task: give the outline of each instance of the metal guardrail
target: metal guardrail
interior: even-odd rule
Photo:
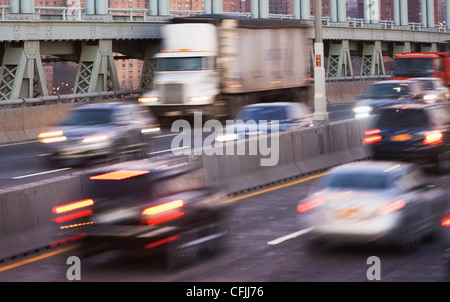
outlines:
[[[96,15],[87,15],[85,7],[52,7],[36,6],[35,11],[40,20],[80,21],[85,21],[89,16],[102,17],[98,19],[104,21],[104,19],[131,22],[139,22],[154,21],[157,16],[151,15],[151,9],[115,8],[108,8],[108,15],[104,16]],[[390,20],[380,20],[375,24],[366,24],[362,18],[347,18],[345,22],[334,22],[331,17],[327,16],[322,18],[322,23],[326,26],[335,27],[389,29],[407,30],[416,31],[445,32],[450,32],[444,24],[437,24],[433,27],[423,27],[421,23],[417,23],[411,22],[406,25],[396,25],[394,21]],[[188,16],[204,14],[204,11],[178,10],[170,10],[170,16],[164,17],[177,16]],[[10,17],[17,14],[9,14],[9,5],[0,5],[0,21],[15,20]],[[278,19],[294,19],[293,14],[269,14],[269,18]],[[223,12],[223,14],[246,17],[252,17],[252,12]],[[310,16],[309,22],[314,23],[314,16]]]
[[[117,90],[102,92],[97,92],[73,94],[59,95],[54,95],[44,96],[32,98],[24,98],[8,100],[0,100],[0,109],[5,106],[9,106],[34,105],[42,103],[64,103],[68,101],[73,102],[77,102],[74,100],[80,100],[90,98],[107,98],[116,97],[137,96],[141,94],[147,90],[145,89],[129,89],[115,91]],[[390,75],[380,75],[376,76],[364,76],[342,77],[338,77],[326,78],[326,82],[332,83],[337,82],[366,81],[388,80],[392,78]]]
[[[91,98],[103,98],[120,97],[138,95],[142,94],[146,90],[141,89],[137,90],[117,90],[102,92],[95,92],[74,94],[58,95],[54,95],[44,96],[32,98],[25,98],[8,100],[4,100],[0,101],[0,108],[4,106],[10,106],[25,105],[27,104],[32,105],[42,103],[59,103],[76,102],[76,100],[79,100]]]

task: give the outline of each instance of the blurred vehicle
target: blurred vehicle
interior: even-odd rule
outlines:
[[[422,77],[431,77],[440,78],[446,85],[450,85],[450,54],[448,51],[450,43],[447,40],[444,44],[447,49],[446,51],[438,52],[420,52],[400,53],[394,54],[393,73],[393,79],[401,80]]]
[[[138,101],[150,107],[156,116],[187,116],[199,111],[209,117],[232,117],[244,105],[270,99],[289,100],[297,97],[307,103],[313,89],[308,61],[309,51],[313,48],[309,36],[311,29],[309,24],[295,20],[260,19],[216,14],[203,14],[196,16],[171,18],[170,23],[162,26],[162,49],[154,57],[156,63],[152,89],[143,93]]]
[[[358,101],[355,105],[353,109],[356,118],[363,118],[376,113],[378,109],[392,104],[412,102],[419,102],[423,101],[423,92],[420,83],[410,80],[390,80],[373,83],[369,86],[365,94],[359,97]]]
[[[260,135],[270,134],[272,130],[283,132],[291,129],[295,129],[312,125],[312,110],[303,103],[278,102],[272,103],[261,103],[244,106],[237,114],[234,119],[234,124],[230,124],[225,127],[223,135],[216,136],[216,142],[225,142],[252,137]],[[278,127],[273,127],[274,123],[278,123]]]
[[[66,116],[51,129],[39,135],[39,140],[43,148],[50,153],[50,160],[54,163],[66,160],[87,160],[100,157],[116,159],[125,154],[134,153],[142,157],[147,157],[151,143],[151,136],[160,132],[159,121],[143,106],[136,104],[121,102],[110,102],[84,105],[71,109]]]
[[[447,87],[440,78],[431,78],[423,77],[421,78],[414,78],[413,80],[417,81],[421,83],[423,87],[423,98],[424,102],[432,104],[435,103],[440,103],[447,102],[447,97],[448,91]]]
[[[317,244],[333,243],[350,244],[372,244],[388,247],[411,248],[423,238],[438,234],[441,228],[441,221],[447,207],[447,200],[445,191],[430,183],[420,168],[413,164],[400,162],[380,161],[367,161],[345,164],[334,168],[317,182],[311,193],[298,204],[297,210],[306,220],[312,229],[308,234],[312,243]]]
[[[182,158],[173,157],[157,161],[152,159],[123,162],[95,170],[86,175],[86,193],[84,198],[55,206],[53,210],[55,223],[59,228],[53,245],[63,242],[77,240],[80,244],[78,252],[80,256],[89,257],[109,250],[122,250],[126,252],[147,252],[152,255],[165,255],[168,266],[175,266],[189,260],[193,260],[203,252],[216,252],[226,246],[227,230],[227,197],[216,187],[208,183],[206,174],[198,163],[187,161]]]
[[[405,104],[401,105],[395,105],[380,109],[374,124],[374,128],[366,131],[363,143],[370,146],[375,159],[390,159],[411,161],[420,165],[424,168],[436,168],[437,172],[444,173],[450,171],[450,112],[448,106],[444,104],[440,105],[418,104]]]

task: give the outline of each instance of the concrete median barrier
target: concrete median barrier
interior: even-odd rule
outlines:
[[[271,152],[277,152],[278,160],[275,165],[263,165],[261,160],[271,157],[259,151],[254,155],[249,153],[250,141],[240,143],[245,147],[243,155],[237,155],[237,148],[232,156],[224,150],[220,153],[212,150],[202,150],[202,155],[197,155],[195,160],[201,162],[213,183],[222,185],[225,192],[232,193],[237,193],[326,169],[347,162],[364,159],[370,157],[370,153],[361,143],[363,132],[371,127],[372,119],[360,120],[353,119],[331,124],[324,127],[310,127],[299,130],[279,134],[278,141],[278,150],[272,149]],[[0,190],[0,260],[16,256],[49,246],[55,238],[51,210],[53,206],[78,200],[84,196],[87,187],[86,180],[86,175],[92,172],[88,171],[76,173],[27,185]]]
[[[6,123],[5,112],[4,110],[0,110],[0,144],[7,144],[11,142],[9,138],[6,133]]]

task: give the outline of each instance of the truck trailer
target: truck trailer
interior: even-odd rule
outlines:
[[[233,117],[241,107],[252,103],[282,101],[311,103],[313,95],[312,75],[311,68],[312,43],[309,32],[312,26],[299,20],[258,19],[225,15],[201,15],[192,17],[176,17],[162,28],[162,48],[154,57],[156,65],[152,88],[141,95],[138,101],[150,107],[156,116],[188,116],[196,112],[201,112],[208,117]]]

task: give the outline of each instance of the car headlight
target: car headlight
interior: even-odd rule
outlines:
[[[233,141],[238,139],[238,135],[235,133],[231,133],[233,134],[227,134],[216,137],[216,141],[219,142],[226,142]]]
[[[425,101],[432,101],[436,100],[437,96],[438,95],[432,94],[428,94],[430,95],[425,95],[424,98]]]
[[[109,141],[109,140],[111,136],[106,134],[101,134],[103,135],[95,135],[89,136],[83,139],[82,142],[83,143],[97,143]]]
[[[138,102],[143,103],[154,103],[158,102],[158,97],[154,96],[150,97],[140,97],[138,98]]]
[[[362,113],[370,113],[373,109],[372,107],[368,106],[359,106],[354,108],[353,107],[353,111],[357,114]]]
[[[209,96],[194,96],[196,97],[192,97],[191,96],[190,101],[196,103],[202,103],[207,102],[212,98]]]
[[[67,137],[63,135],[63,131],[52,131],[48,132],[39,133],[38,138],[41,143],[49,143],[62,142],[67,140]]]
[[[151,127],[153,128],[149,128],[141,129],[141,132],[142,134],[157,133],[161,131],[161,128],[159,127]]]

